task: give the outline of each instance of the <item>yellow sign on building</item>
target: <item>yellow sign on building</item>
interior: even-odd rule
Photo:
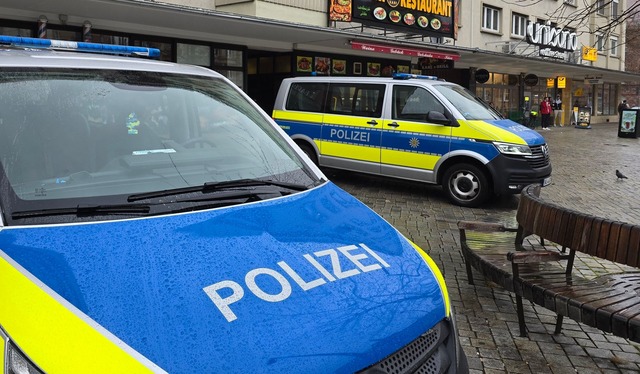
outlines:
[[[566,88],[566,77],[562,76],[558,76],[557,79],[557,88]]]
[[[588,61],[597,61],[597,49],[595,48],[583,46],[582,49],[582,59]]]
[[[554,87],[555,85],[555,78],[547,78],[547,87]]]

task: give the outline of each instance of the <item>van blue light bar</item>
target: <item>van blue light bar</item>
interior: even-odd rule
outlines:
[[[439,78],[435,76],[421,75],[405,73],[394,73],[393,75],[393,79],[403,80],[412,79],[421,79],[434,80],[438,80]]]
[[[160,50],[156,48],[152,48],[95,43],[80,42],[45,39],[24,37],[4,36],[0,35],[0,44],[6,44],[24,47],[35,48],[46,48],[70,50],[84,52],[88,52],[125,55],[133,55],[151,57],[160,57]]]

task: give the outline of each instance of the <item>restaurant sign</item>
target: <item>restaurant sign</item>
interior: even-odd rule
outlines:
[[[329,20],[334,21],[357,21],[372,26],[376,26],[397,31],[441,37],[454,37],[454,21],[455,5],[453,0],[329,0]]]

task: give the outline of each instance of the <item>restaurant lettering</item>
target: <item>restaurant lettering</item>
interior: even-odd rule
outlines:
[[[400,0],[399,5],[400,7],[415,11],[423,12],[448,17],[452,17],[452,1],[446,0]],[[389,2],[389,5],[393,7],[392,2]]]
[[[551,25],[529,22],[527,26],[527,39],[530,44],[534,44],[554,50],[569,51],[575,51],[577,48],[577,35],[575,32],[564,30],[560,28],[551,27]]]

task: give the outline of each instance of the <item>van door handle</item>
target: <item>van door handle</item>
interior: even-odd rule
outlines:
[[[389,123],[388,126],[396,128],[400,126],[397,122],[394,121],[394,122]]]
[[[369,124],[373,126],[374,126],[378,124],[376,120],[371,120],[366,123]]]

